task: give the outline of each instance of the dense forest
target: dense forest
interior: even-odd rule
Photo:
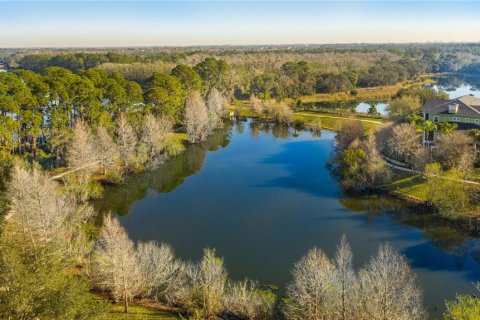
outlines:
[[[81,119],[94,128],[98,125],[105,127],[109,133],[113,133],[115,122],[122,113],[137,126],[144,115],[150,113],[156,116],[168,116],[175,128],[183,124],[185,102],[190,91],[199,91],[204,98],[214,87],[227,99],[240,98],[247,99],[253,95],[263,99],[295,98],[316,93],[347,92],[354,97],[357,88],[387,85],[415,78],[424,73],[456,71],[474,72],[478,66],[480,48],[476,45],[447,45],[410,45],[374,46],[370,45],[306,48],[297,47],[243,48],[139,49],[97,50],[35,50],[2,51],[2,56],[11,72],[0,73],[1,125],[0,146],[3,151],[43,159],[47,155],[54,156],[57,164],[65,160],[64,147],[77,119]]]
[[[169,73],[176,65],[183,64],[193,66],[212,56],[225,62],[231,71],[226,79],[226,88],[238,98],[247,97],[252,94],[267,98],[276,98],[297,97],[314,93],[351,91],[358,87],[367,87],[387,85],[414,78],[423,73],[454,72],[472,72],[480,58],[480,46],[475,44],[420,44],[416,45],[349,45],[306,47],[297,46],[261,47],[191,48],[155,48],[78,51],[65,49],[61,52],[53,50],[6,52],[2,56],[12,70],[17,68],[41,72],[50,67],[55,66],[65,68],[75,73],[92,68],[100,68],[110,72],[118,71],[127,79],[143,83],[155,72]]]
[[[218,99],[223,107],[226,102],[224,98],[228,68],[222,60],[206,59],[192,68],[185,65],[179,65],[172,70],[171,74],[155,73],[141,84],[127,80],[118,72],[109,73],[101,69],[80,70],[76,73],[61,67],[48,67],[41,74],[28,70],[20,70],[0,74],[0,97],[1,101],[0,120],[2,127],[0,142],[2,152],[21,155],[41,161],[53,161],[50,166],[65,163],[65,145],[71,137],[72,131],[79,119],[94,128],[103,127],[111,134],[115,131],[115,122],[123,115],[133,126],[139,126],[147,114],[168,118],[173,127],[188,125],[184,122],[188,117],[186,103],[191,92],[199,91],[202,98]]]

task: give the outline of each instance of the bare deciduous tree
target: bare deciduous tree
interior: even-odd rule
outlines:
[[[202,261],[197,265],[190,265],[187,271],[189,284],[180,294],[179,300],[186,309],[197,318],[205,319],[211,317],[217,316],[223,309],[223,301],[227,278],[227,273],[224,267],[223,260],[215,255],[215,251],[210,249],[205,249]]]
[[[142,291],[141,294],[147,297],[163,300],[169,302],[174,302],[176,291],[181,287],[185,285],[185,269],[184,264],[175,259],[173,249],[168,245],[164,244],[158,245],[156,242],[138,243],[136,252],[140,273],[140,277],[138,280],[141,284]]]
[[[357,139],[361,140],[363,137],[363,129],[359,120],[350,119],[344,123],[341,129],[336,136],[336,142],[337,146],[341,149],[345,149],[349,147],[351,143]]]
[[[422,297],[421,292],[415,283],[415,276],[409,267],[404,257],[398,254],[393,248],[388,245],[380,246],[377,256],[373,257],[364,269],[359,272],[359,304],[358,315],[360,319],[371,319],[388,320],[392,319],[407,320],[423,319],[425,315],[422,305]]]
[[[224,297],[223,301],[225,312],[244,319],[270,319],[273,315],[275,296],[273,293],[259,290],[257,282],[246,280],[244,281],[229,283],[227,289],[227,293]]]
[[[116,123],[116,142],[119,149],[121,161],[126,165],[133,163],[136,155],[136,148],[138,141],[137,136],[133,128],[129,123],[126,117],[122,113],[118,119]]]
[[[295,265],[293,272],[293,282],[287,288],[288,301],[284,310],[287,319],[297,320],[304,319],[320,320],[371,319],[385,320],[390,319],[410,320],[423,319],[425,315],[422,305],[421,293],[415,284],[415,276],[402,256],[397,253],[388,245],[380,247],[379,252],[357,276],[352,268],[352,254],[345,236],[343,236],[339,246],[333,264],[319,249],[313,249]]]
[[[388,180],[390,173],[384,163],[384,161],[378,150],[375,135],[372,130],[363,142],[362,148],[365,152],[367,156],[367,160],[365,164],[365,177],[367,181],[367,185],[372,186],[378,185],[379,182],[384,182]]]
[[[271,112],[272,116],[272,120],[278,123],[289,123],[291,120],[293,113],[290,107],[286,104],[282,102],[278,102],[280,103],[275,103],[270,105]]]
[[[142,129],[142,133],[140,141],[139,148],[141,149],[140,154],[144,155],[143,158],[152,159],[157,158],[162,151],[166,148],[168,139],[168,135],[172,130],[173,127],[171,121],[166,117],[160,117],[158,118],[151,114],[147,114],[144,119]]]
[[[184,125],[186,130],[189,137],[189,141],[192,143],[200,142],[206,139],[206,137],[210,134],[209,117],[207,108],[199,92],[192,92],[186,101],[185,111],[184,118]]]
[[[71,203],[65,198],[60,195],[57,185],[40,171],[35,169],[27,170],[16,164],[13,170],[12,179],[10,183],[9,190],[10,210],[9,215],[10,219],[19,225],[22,231],[24,236],[34,244],[44,242],[48,242],[54,239],[62,239],[65,235],[66,230],[64,223],[72,211]]]
[[[133,242],[129,238],[123,227],[121,227],[117,219],[107,215],[102,230],[95,247],[93,259],[93,269],[92,276],[95,284],[101,289],[108,291],[116,301],[124,301],[125,313],[128,313],[128,302],[140,292],[140,284],[139,279],[141,279]]]
[[[57,249],[63,254],[68,253],[78,260],[83,259],[85,252],[90,248],[85,236],[83,226],[94,214],[93,208],[87,204],[78,204],[70,195],[62,192],[57,183],[37,169],[28,170],[16,164],[13,170],[12,179],[9,186],[8,193],[10,205],[8,216],[9,222],[18,225],[12,230],[20,230],[21,237],[35,245],[43,245],[55,241]]]
[[[252,95],[250,98],[250,110],[254,115],[258,117],[262,115],[263,114],[265,109],[265,105],[263,101],[255,96],[256,95]]]
[[[207,106],[210,120],[209,123],[211,129],[214,129],[218,127],[222,124],[222,120],[225,116],[227,111],[227,101],[223,95],[216,88],[212,88],[209,93],[207,97]]]
[[[334,266],[325,254],[321,250],[314,248],[294,266],[293,273],[293,281],[287,288],[287,294],[290,300],[286,307],[285,311],[287,319],[296,320],[308,319],[313,320],[327,319],[332,313],[332,288],[334,281]]]
[[[421,143],[421,135],[416,126],[408,123],[402,123],[402,124],[393,126],[390,137],[386,140],[386,150],[388,155],[398,160],[403,161],[413,166],[415,164],[414,160],[418,154],[418,150],[422,148]]]
[[[332,302],[335,306],[335,318],[340,320],[355,319],[355,305],[356,301],[355,290],[356,276],[353,267],[352,261],[353,255],[345,235],[343,235],[340,243],[337,249],[334,262],[336,268],[335,271],[335,278],[334,278],[336,289],[336,296]]]
[[[472,137],[465,133],[458,131],[454,131],[446,134],[442,134],[436,139],[435,144],[436,146],[433,153],[434,159],[442,164],[445,169],[455,168],[463,172],[468,172],[472,170],[475,159],[475,145]]]
[[[99,161],[103,169],[104,174],[106,174],[108,170],[120,160],[120,153],[118,148],[112,138],[107,131],[104,126],[99,126],[96,131],[95,148],[96,157]]]
[[[92,165],[96,160],[96,154],[94,148],[94,143],[92,135],[90,129],[86,123],[82,120],[78,120],[75,125],[73,132],[73,137],[67,149],[67,162],[70,167],[75,168],[82,168],[81,172],[82,171],[92,171]]]

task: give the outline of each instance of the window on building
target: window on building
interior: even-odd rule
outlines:
[[[480,123],[480,119],[475,119],[475,123],[478,123],[476,124]]]
[[[469,118],[465,118],[465,121],[466,123],[469,122]]]
[[[453,121],[460,121],[460,118],[458,117],[453,117]]]
[[[436,123],[440,122],[439,121],[439,117],[438,116],[434,116],[433,122],[434,121]]]

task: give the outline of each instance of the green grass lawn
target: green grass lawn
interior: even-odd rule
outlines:
[[[188,134],[186,133],[178,132],[174,132],[176,133],[171,133],[171,135],[172,137],[181,141],[188,141]]]
[[[480,182],[480,168],[474,168],[472,175],[467,178],[470,179],[470,180]]]
[[[361,116],[355,115],[351,117],[319,112],[300,112],[298,113],[294,113],[294,120],[298,119],[303,121],[306,125],[315,126],[319,124],[321,128],[333,130],[337,131],[342,127],[345,122],[353,118],[360,120],[362,127],[367,131],[375,128],[385,122],[385,119],[371,118],[365,116]]]
[[[168,320],[177,320],[181,318],[175,315],[163,312],[149,308],[137,305],[133,305],[129,306],[129,313],[127,314],[123,313],[124,308],[123,305],[113,305],[108,315],[103,319],[114,320]]]
[[[422,176],[417,174],[418,175],[413,175],[405,177],[400,177],[392,182],[384,186],[387,190],[394,191],[398,192],[405,195],[414,197],[420,200],[425,201],[427,198],[426,191],[426,187],[425,189],[426,184],[425,180]]]

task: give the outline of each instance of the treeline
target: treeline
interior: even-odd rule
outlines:
[[[144,298],[155,300],[181,308],[193,319],[208,319],[216,317],[242,319],[322,319],[371,319],[371,316],[400,319],[423,319],[425,315],[421,300],[421,293],[415,283],[415,277],[404,258],[387,245],[380,248],[378,254],[358,273],[353,270],[352,253],[345,237],[341,241],[334,260],[330,260],[320,249],[313,249],[295,265],[292,272],[293,280],[287,289],[286,297],[281,301],[277,300],[274,292],[250,280],[236,282],[229,279],[223,260],[215,255],[215,250],[206,249],[200,263],[186,263],[175,258],[172,250],[168,245],[151,242],[134,244],[125,232],[116,219],[108,217],[94,249],[92,277],[94,285],[107,292],[117,301],[123,301],[127,313],[129,301]]]
[[[426,67],[422,62],[411,59],[402,59],[398,61],[394,61],[382,58],[374,65],[365,69],[358,69],[351,65],[346,66],[338,72],[330,72],[314,71],[310,63],[306,61],[292,62],[288,62],[282,65],[280,69],[271,70],[260,75],[255,76],[251,81],[249,92],[266,99],[275,98],[297,97],[317,93],[351,92],[355,96],[355,88],[360,87],[369,87],[386,85],[390,85],[415,78],[426,71]]]
[[[480,63],[476,62],[478,63],[473,63],[463,67],[458,70],[458,72],[473,75],[479,75],[480,73]]]
[[[77,74],[61,67],[49,67],[40,74],[24,70],[0,74],[0,148],[2,153],[16,154],[44,162],[49,160],[48,166],[64,164],[66,147],[72,136],[72,131],[78,121],[83,121],[94,129],[100,126],[105,128],[109,134],[113,134],[121,114],[137,128],[143,123],[145,116],[151,114],[157,117],[164,117],[170,121],[173,128],[185,126],[190,132],[191,141],[201,140],[209,130],[205,124],[196,127],[192,125],[192,118],[198,115],[190,113],[194,109],[201,114],[207,113],[209,117],[222,117],[227,102],[225,94],[227,90],[229,69],[223,61],[210,58],[199,63],[193,68],[183,65],[179,65],[173,69],[171,74],[155,73],[143,84],[127,80],[118,72],[109,73],[98,69],[88,69]],[[208,106],[215,109],[205,111],[199,100],[209,100]],[[190,109],[186,108],[188,102],[196,101]],[[212,120],[208,127],[212,128],[217,120]],[[204,116],[197,119],[206,121]],[[197,91],[199,96],[193,97]]]
[[[71,190],[62,187],[36,168],[28,168],[18,163],[11,166],[12,175],[8,190],[9,207],[0,242],[0,264],[2,271],[0,278],[0,314],[3,319],[103,319],[108,312],[108,302],[96,297],[94,293],[109,297],[113,301],[123,303],[127,313],[131,302],[142,300],[177,308],[192,319],[205,319],[219,317],[226,319],[371,319],[372,314],[380,317],[383,313],[394,319],[423,319],[425,315],[421,300],[421,293],[415,283],[415,277],[404,258],[387,245],[380,248],[377,254],[357,273],[353,267],[351,250],[344,237],[332,261],[319,249],[313,249],[294,266],[292,273],[293,279],[287,289],[285,299],[279,299],[271,288],[262,286],[252,280],[232,281],[229,277],[223,261],[212,249],[205,249],[203,259],[195,263],[185,262],[176,258],[170,246],[153,242],[133,242],[116,219],[107,215],[99,230],[93,227],[94,211],[87,202],[72,196]]]
[[[134,63],[150,63],[155,61],[170,62],[175,63],[186,58],[189,53],[179,52],[175,53],[161,52],[147,55],[138,53],[130,54],[119,52],[110,51],[106,53],[92,53],[86,52],[43,54],[28,54],[23,56],[15,61],[10,61],[9,65],[12,67],[29,70],[36,72],[43,72],[46,68],[53,67],[59,67],[67,69],[73,72],[77,72],[93,68],[105,63],[127,64]]]
[[[77,73],[95,67],[100,67],[111,73],[118,71],[127,79],[143,83],[156,72],[170,70],[179,64],[192,67],[208,58],[216,58],[231,70],[223,79],[229,92],[239,98],[247,98],[252,94],[265,99],[274,98],[278,99],[298,97],[315,93],[349,92],[355,96],[355,88],[390,85],[402,81],[415,79],[419,75],[424,73],[453,72],[460,70],[473,71],[480,55],[477,45],[445,45],[367,45],[309,48],[230,48],[192,49],[159,49],[131,50],[121,49],[98,53],[85,51],[63,53],[54,51],[48,53],[28,54],[23,53],[17,57],[13,56],[9,59],[18,61],[16,67],[39,72],[54,66],[66,68]]]

